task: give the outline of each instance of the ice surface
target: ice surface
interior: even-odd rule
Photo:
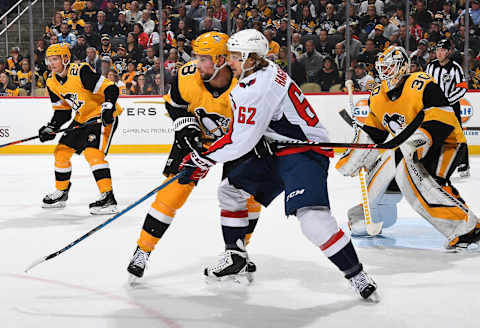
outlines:
[[[36,156],[0,156],[0,179],[2,190],[0,201],[0,328],[46,327],[113,327],[124,328],[147,327],[190,327],[194,328],[271,327],[285,328],[302,327],[478,327],[477,311],[480,304],[480,255],[446,253],[442,250],[443,238],[412,211],[403,200],[399,207],[399,223],[386,231],[384,238],[355,240],[361,260],[378,283],[382,301],[374,305],[363,302],[354,295],[337,269],[313,246],[302,236],[296,218],[286,218],[283,212],[283,198],[278,198],[268,209],[264,210],[248,251],[258,267],[254,283],[249,287],[224,290],[205,285],[202,275],[203,267],[215,260],[223,247],[218,215],[216,189],[220,176],[220,167],[215,168],[199,185],[153,253],[142,283],[135,288],[128,287],[126,267],[133,252],[147,210],[152,200],[147,201],[60,256],[40,265],[27,274],[22,272],[34,259],[55,252],[109,217],[89,215],[88,203],[96,199],[98,192],[84,157],[76,156],[73,160],[72,188],[66,209],[46,210],[40,207],[42,197],[54,189],[53,156],[40,155]],[[166,157],[159,155],[109,155],[115,193],[120,209],[135,201],[162,182],[161,173]],[[360,201],[359,180],[341,177],[332,169],[328,180],[333,214],[344,226],[346,210]],[[480,204],[477,192],[480,182],[480,158],[472,158],[472,178],[455,184],[473,210],[480,214]]]

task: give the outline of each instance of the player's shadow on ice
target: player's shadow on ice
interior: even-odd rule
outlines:
[[[26,229],[47,227],[58,226],[68,226],[79,225],[84,223],[88,220],[94,218],[88,211],[87,209],[84,215],[73,214],[66,212],[62,209],[52,209],[47,213],[43,212],[39,212],[35,214],[30,217],[20,218],[16,218],[0,221],[0,230],[12,228],[13,229]]]
[[[247,327],[251,328],[264,327],[289,328],[307,326],[322,318],[337,312],[347,312],[352,308],[358,306],[373,306],[362,300],[349,289],[341,273],[333,268],[327,269],[309,261],[293,261],[265,255],[255,257],[258,268],[254,283],[247,287],[233,289],[224,289],[205,285],[191,292],[185,293],[179,290],[168,280],[174,277],[186,277],[181,284],[196,285],[203,284],[202,270],[203,264],[212,262],[213,258],[202,259],[199,263],[179,270],[153,275],[147,275],[141,283],[134,288],[126,286],[125,290],[133,304],[140,304],[155,310],[157,314],[148,313],[142,308],[120,311],[117,315],[129,313],[129,319],[123,318],[115,321],[114,328],[129,328],[143,324],[147,327],[191,327],[196,328]],[[312,301],[305,302],[312,296],[319,300],[319,304],[312,306]],[[198,276],[192,276],[192,272],[198,272]],[[258,302],[259,296],[263,301]]]

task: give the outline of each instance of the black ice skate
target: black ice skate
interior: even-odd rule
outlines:
[[[376,291],[377,287],[376,283],[369,277],[365,271],[361,271],[360,273],[349,279],[351,285],[355,292],[359,294],[363,299],[373,302],[378,302],[379,298]]]
[[[66,201],[68,200],[68,196],[69,190],[71,186],[70,182],[66,190],[56,190],[52,193],[47,195],[43,198],[42,208],[64,208],[66,205]]]
[[[230,250],[226,250],[220,257],[217,263],[207,267],[204,270],[204,274],[207,278],[207,282],[224,281],[226,280],[241,284],[249,283],[253,280],[251,273],[256,270],[256,266],[251,262],[250,268],[248,268],[247,259],[247,253],[244,251]]]
[[[110,214],[114,214],[118,212],[117,207],[117,203],[114,196],[113,191],[109,191],[107,192],[101,193],[99,198],[94,202],[90,204],[89,203],[90,213],[94,215]]]
[[[144,272],[150,255],[150,252],[146,252],[142,250],[137,245],[137,247],[130,262],[128,268],[127,266],[127,271],[134,277],[130,277],[130,283],[135,282],[136,279],[139,278],[143,277]]]
[[[466,178],[470,177],[470,170],[469,166],[465,164],[462,164],[458,166],[457,171],[459,175],[460,178]]]

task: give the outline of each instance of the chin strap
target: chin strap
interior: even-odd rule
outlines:
[[[245,61],[243,61],[241,65],[242,72],[238,80],[239,81],[243,79],[245,75],[245,73],[246,73],[254,69],[256,67],[254,66],[253,66],[247,69],[244,68]]]
[[[217,66],[216,63],[214,66],[215,70],[211,77],[209,79],[205,80],[202,81],[207,82],[209,82],[213,80],[217,75],[219,71],[227,65],[227,64],[226,60],[221,66]]]

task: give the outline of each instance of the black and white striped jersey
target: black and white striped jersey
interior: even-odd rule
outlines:
[[[438,60],[435,60],[428,64],[425,72],[433,77],[435,81],[439,84],[442,90],[450,105],[457,103],[465,94],[468,88],[463,71],[462,67],[455,61],[451,60],[445,65],[441,66]]]

